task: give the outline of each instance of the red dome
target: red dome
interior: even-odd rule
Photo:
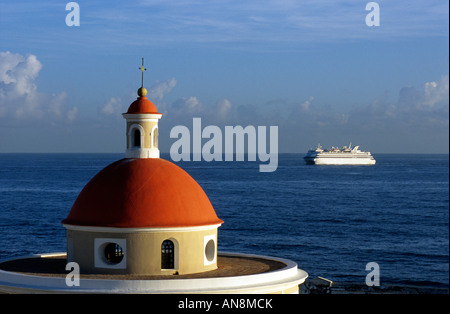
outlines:
[[[170,162],[159,158],[139,159],[129,159],[125,158],[111,164],[99,172],[83,189],[76,200],[67,218],[61,223],[73,225],[128,228],[149,227],[186,227],[219,224],[224,223],[217,216],[206,194],[194,179],[181,168]]]
[[[144,113],[159,114],[155,106],[151,101],[146,98],[148,97],[138,97],[129,107],[127,113],[129,114],[140,113]]]

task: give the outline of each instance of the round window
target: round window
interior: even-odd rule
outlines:
[[[212,262],[214,260],[215,256],[215,243],[213,239],[210,239],[207,243],[205,247],[205,253],[206,259],[210,262]]]
[[[124,256],[124,254],[121,246],[116,243],[109,243],[105,246],[104,251],[104,255],[108,263],[113,264],[117,264],[121,262]]]

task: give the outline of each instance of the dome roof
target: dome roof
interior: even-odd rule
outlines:
[[[139,97],[132,103],[131,104],[128,109],[127,114],[149,113],[154,114],[160,114],[153,103],[145,97],[143,96],[144,97]]]
[[[196,181],[187,173],[175,164],[159,158],[143,159],[124,158],[111,164],[99,172],[83,189],[76,200],[67,218],[61,222],[65,224],[87,226],[128,228],[150,227],[184,227],[210,225],[224,223],[217,216],[206,194]]]

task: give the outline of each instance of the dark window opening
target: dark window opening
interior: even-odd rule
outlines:
[[[139,130],[137,129],[135,130],[134,131],[134,146],[136,147],[140,147],[141,145],[141,135]]]
[[[211,262],[214,260],[215,254],[215,245],[214,240],[210,239],[207,243],[205,247],[205,255],[208,261]]]
[[[124,256],[124,254],[121,246],[115,243],[110,243],[105,247],[104,251],[105,257],[108,262],[112,264],[117,264],[121,262]]]
[[[162,243],[161,248],[161,268],[164,269],[173,269],[174,267],[174,244],[171,240],[166,240]]]

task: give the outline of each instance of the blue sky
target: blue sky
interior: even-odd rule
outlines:
[[[77,1],[80,8],[80,26],[68,27],[65,22],[67,1],[0,1],[0,152],[122,152],[125,148],[125,122],[120,115],[136,97],[136,89],[141,85],[139,68],[142,56],[146,61],[145,85],[149,90],[149,97],[164,115],[160,123],[160,149],[167,153],[175,139],[168,138],[171,128],[176,125],[192,126],[192,117],[202,117],[202,125],[277,125],[279,129],[279,152],[304,152],[319,142],[324,146],[342,146],[351,142],[375,153],[449,153],[449,70],[448,0],[376,1],[380,8],[380,27],[368,27],[365,22],[367,1],[345,0],[215,0]]]

